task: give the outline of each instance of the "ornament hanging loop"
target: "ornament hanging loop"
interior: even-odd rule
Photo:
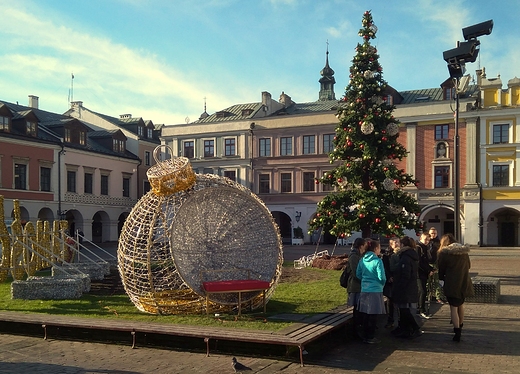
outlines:
[[[173,159],[173,150],[170,146],[163,144],[156,147],[153,152],[153,157],[157,165],[163,166],[165,166],[161,164],[165,163],[160,159],[159,154],[160,150],[163,148],[164,148],[168,151],[171,156],[171,159]],[[168,160],[164,160],[165,162]]]
[[[194,172],[188,159],[184,157],[174,157],[172,148],[166,145],[159,145],[154,149],[153,156],[157,164],[148,169],[147,176],[153,192],[157,195],[161,196],[170,195],[174,193],[188,189],[195,183],[196,177]],[[170,151],[171,158],[163,161],[159,160],[158,153],[163,147]]]

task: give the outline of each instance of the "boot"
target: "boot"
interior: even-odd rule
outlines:
[[[454,328],[453,330],[455,334],[453,338],[453,341],[460,342],[461,338],[461,328]]]

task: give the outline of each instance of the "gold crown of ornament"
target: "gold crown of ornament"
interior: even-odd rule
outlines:
[[[146,174],[151,186],[153,192],[157,195],[161,196],[168,195],[185,190],[193,186],[196,181],[196,176],[188,159],[184,157],[174,157],[172,149],[169,146],[161,145],[156,147],[153,154],[156,164],[148,169]],[[172,158],[164,161],[160,161],[157,156],[157,153],[162,146],[169,149]]]

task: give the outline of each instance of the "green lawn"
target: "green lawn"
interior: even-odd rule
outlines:
[[[30,313],[39,313],[97,318],[125,319],[147,322],[171,323],[244,328],[266,330],[278,330],[291,324],[288,322],[278,321],[269,317],[289,313],[305,316],[327,311],[345,303],[346,297],[345,289],[339,286],[339,271],[310,268],[296,270],[288,265],[284,269],[282,278],[267,305],[267,314],[256,312],[252,313],[244,312],[240,318],[233,314],[222,314],[218,317],[201,314],[157,316],[141,312],[134,306],[126,295],[100,296],[85,294],[78,300],[11,300],[11,289],[10,282],[0,283],[0,310]]]

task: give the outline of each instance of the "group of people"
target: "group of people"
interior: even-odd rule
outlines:
[[[460,341],[464,317],[464,305],[465,298],[473,295],[473,286],[469,275],[470,263],[468,247],[457,242],[452,234],[446,234],[439,240],[436,229],[432,227],[428,234],[422,233],[418,242],[411,237],[395,238],[390,239],[388,249],[382,254],[380,242],[375,240],[359,238],[355,240],[347,264],[350,268],[347,290],[348,294],[347,304],[353,307],[355,329],[355,333],[362,338],[363,342],[371,344],[380,342],[376,335],[378,315],[387,314],[386,328],[393,328],[397,319],[397,327],[391,332],[393,336],[411,339],[421,336],[423,332],[416,319],[415,313],[426,319],[431,317],[426,309],[426,299],[433,296],[439,302],[443,303],[443,298],[450,304],[451,321],[454,328],[454,341]],[[428,281],[436,296],[428,294]]]

